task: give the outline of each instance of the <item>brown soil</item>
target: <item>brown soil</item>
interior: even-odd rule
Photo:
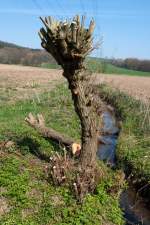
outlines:
[[[53,70],[45,69],[34,67],[28,67],[16,65],[6,65],[0,64],[0,102],[5,100],[6,101],[14,101],[22,99],[27,99],[35,97],[38,101],[40,91],[41,92],[48,91],[50,90],[63,79],[61,75],[62,71],[58,70]]]
[[[5,197],[1,196],[0,199],[0,217],[9,212],[10,210],[10,208],[8,204],[8,201]]]
[[[49,69],[45,69],[34,67],[27,67],[15,65],[4,65],[0,64],[0,94],[4,99],[6,101],[13,101],[19,99],[35,97],[37,100],[39,97],[39,93],[42,92],[51,90],[57,83],[64,81],[64,78],[61,76],[62,72],[61,70]],[[129,76],[121,75],[95,74],[95,80],[96,84],[106,82],[111,86],[119,89],[127,93],[136,98],[141,100],[150,102],[150,78],[148,77]]]
[[[123,75],[113,75],[105,74],[107,75],[101,74],[96,74],[96,83],[108,83],[110,86],[118,89],[125,92],[130,95],[137,99],[139,99],[147,103],[148,101],[150,104],[150,77],[129,76]]]

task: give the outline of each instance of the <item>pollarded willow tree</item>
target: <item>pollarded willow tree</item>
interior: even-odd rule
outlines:
[[[76,113],[78,114],[81,124],[81,146],[79,162],[80,167],[84,171],[88,171],[89,168],[95,168],[96,164],[97,141],[98,131],[98,122],[96,112],[96,107],[94,99],[94,95],[91,82],[90,83],[91,74],[87,72],[84,64],[85,57],[93,50],[93,37],[92,37],[95,25],[92,19],[87,30],[85,27],[85,17],[83,16],[80,22],[80,16],[75,16],[72,21],[68,21],[64,22],[55,20],[50,17],[42,18],[41,19],[45,27],[40,29],[39,35],[41,39],[41,43],[42,47],[54,57],[58,64],[62,66],[63,72],[63,76],[67,79],[72,96]],[[43,124],[43,120],[40,115],[37,120],[30,114],[28,118],[26,119],[29,124],[37,129],[39,129],[42,134],[55,140],[60,139],[58,140],[65,144],[71,144],[75,142],[67,138],[57,132],[53,131],[52,129],[44,128]]]

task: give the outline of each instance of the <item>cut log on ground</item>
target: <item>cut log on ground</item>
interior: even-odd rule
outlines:
[[[31,114],[33,113],[29,113],[28,117],[25,118],[25,121],[32,127],[40,133],[43,137],[48,138],[56,142],[61,146],[66,148],[67,149],[71,150],[72,154],[74,155],[78,155],[81,149],[81,145],[80,144],[75,142],[72,138],[67,137],[51,128],[47,128],[45,125],[45,122],[43,116],[40,114],[37,115],[37,117],[35,117]]]

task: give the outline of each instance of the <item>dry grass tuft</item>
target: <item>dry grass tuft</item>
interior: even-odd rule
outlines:
[[[88,167],[85,169],[82,168],[78,162],[78,160],[72,158],[65,152],[64,151],[64,155],[61,155],[56,152],[54,156],[50,158],[50,164],[46,168],[47,177],[49,181],[54,183],[54,185],[58,186],[62,185],[70,187],[70,188],[78,201],[82,202],[87,193],[93,193],[95,189],[97,184],[100,182],[100,177],[101,179],[104,175],[104,171],[97,166],[95,167]]]

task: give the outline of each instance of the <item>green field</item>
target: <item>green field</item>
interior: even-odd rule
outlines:
[[[90,194],[85,198],[83,206],[78,203],[70,189],[66,187],[55,187],[52,183],[47,181],[44,167],[48,165],[47,161],[40,159],[41,155],[46,158],[50,157],[53,152],[57,151],[62,152],[62,149],[54,143],[43,138],[35,131],[24,123],[24,119],[31,111],[33,114],[42,113],[46,120],[46,125],[51,127],[61,132],[78,140],[80,139],[80,127],[78,118],[74,111],[71,97],[66,85],[61,85],[51,92],[40,95],[40,102],[34,99],[21,101],[11,104],[6,102],[10,100],[6,98],[1,102],[0,121],[0,138],[1,144],[5,141],[14,141],[14,146],[0,147],[0,187],[1,185],[0,199],[2,203],[1,207],[6,210],[0,215],[1,219],[1,224],[6,225],[84,225],[111,225],[113,224],[120,225],[124,224],[121,209],[119,208],[118,195],[120,188],[120,170],[113,171],[100,162],[101,168],[105,176],[102,179],[94,194]]]
[[[140,71],[130,70],[123,68],[118,67],[111,64],[107,64],[106,68],[105,73],[112,74],[121,74],[133,76],[150,76],[150,72],[144,72]]]
[[[61,69],[61,67],[57,64],[43,63],[42,63],[40,67],[48,69]]]
[[[94,58],[95,59],[89,58],[88,57],[86,64],[87,64],[87,68],[91,71],[94,72],[110,74],[126,75],[133,76],[150,76],[150,72],[144,72],[140,71],[130,70],[123,68],[115,66],[107,62],[107,61]]]

